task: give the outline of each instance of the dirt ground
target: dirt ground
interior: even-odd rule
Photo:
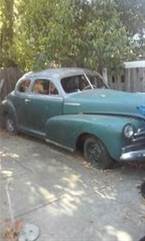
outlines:
[[[145,178],[145,169],[132,167],[127,165],[111,170],[103,171],[88,166],[86,162],[77,154],[72,154],[56,147],[48,145],[41,141],[21,135],[17,136],[9,136],[7,133],[0,131],[0,223],[1,233],[5,225],[5,220],[10,219],[10,215],[7,192],[8,187],[12,206],[12,210],[15,220],[20,220],[24,223],[32,223],[38,225],[40,229],[40,234],[39,241],[138,241],[141,237],[145,236],[145,200],[141,197],[139,186]]]

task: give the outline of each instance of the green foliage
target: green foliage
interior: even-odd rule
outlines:
[[[132,39],[133,34],[143,31],[143,22],[145,19],[143,8],[145,8],[144,0],[91,0],[7,0],[0,0],[0,39],[4,39],[0,42],[1,52],[1,60],[0,65],[5,66],[11,63],[17,63],[23,70],[40,69],[53,65],[70,66],[85,66],[97,69],[101,72],[103,67],[107,67],[111,68],[118,67],[122,61],[134,58],[140,54],[140,50],[143,51],[143,45],[137,46]],[[130,4],[136,4],[136,9]]]
[[[115,3],[114,5],[112,1],[101,1],[94,7],[93,16],[94,16],[87,24],[85,32],[86,32],[86,38],[88,41],[88,58],[85,60],[88,62],[95,68],[96,65],[100,71],[104,66],[109,67],[119,66],[121,60],[125,59],[130,57],[130,49],[131,47],[128,40],[126,28],[123,26],[121,22],[117,10],[116,12]]]
[[[13,30],[14,14],[13,10],[14,6],[14,0],[0,0],[0,57],[1,55],[0,62],[0,66],[5,66],[14,65],[13,59],[12,57],[12,53],[13,35]]]
[[[117,9],[120,14],[120,18],[122,22],[122,23],[126,28],[128,32],[128,38],[131,40],[132,44],[132,50],[134,58],[145,58],[145,13],[145,1],[143,0],[115,0],[115,1],[117,5]]]
[[[144,29],[145,23],[145,1],[143,0],[115,0],[118,12],[120,13],[120,18],[124,26],[126,26],[128,30],[129,34],[133,36],[135,34],[142,31]]]

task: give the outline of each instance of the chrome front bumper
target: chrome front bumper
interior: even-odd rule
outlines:
[[[145,149],[140,149],[142,150],[131,151],[122,153],[121,157],[120,158],[121,161],[145,161]]]
[[[140,132],[135,133],[133,138],[130,143],[129,143],[125,146],[122,148],[122,150],[120,158],[121,161],[145,161],[145,130],[141,130],[140,128]]]

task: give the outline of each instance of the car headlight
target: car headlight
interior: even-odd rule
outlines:
[[[135,132],[134,127],[130,124],[128,124],[124,126],[123,131],[124,136],[129,139],[132,138]]]

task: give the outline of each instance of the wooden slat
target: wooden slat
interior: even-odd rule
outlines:
[[[3,100],[5,96],[13,90],[17,81],[22,75],[23,73],[17,68],[10,67],[10,68],[1,69],[0,72],[0,80],[3,80],[3,85],[0,90],[1,90],[0,93],[0,100]]]

